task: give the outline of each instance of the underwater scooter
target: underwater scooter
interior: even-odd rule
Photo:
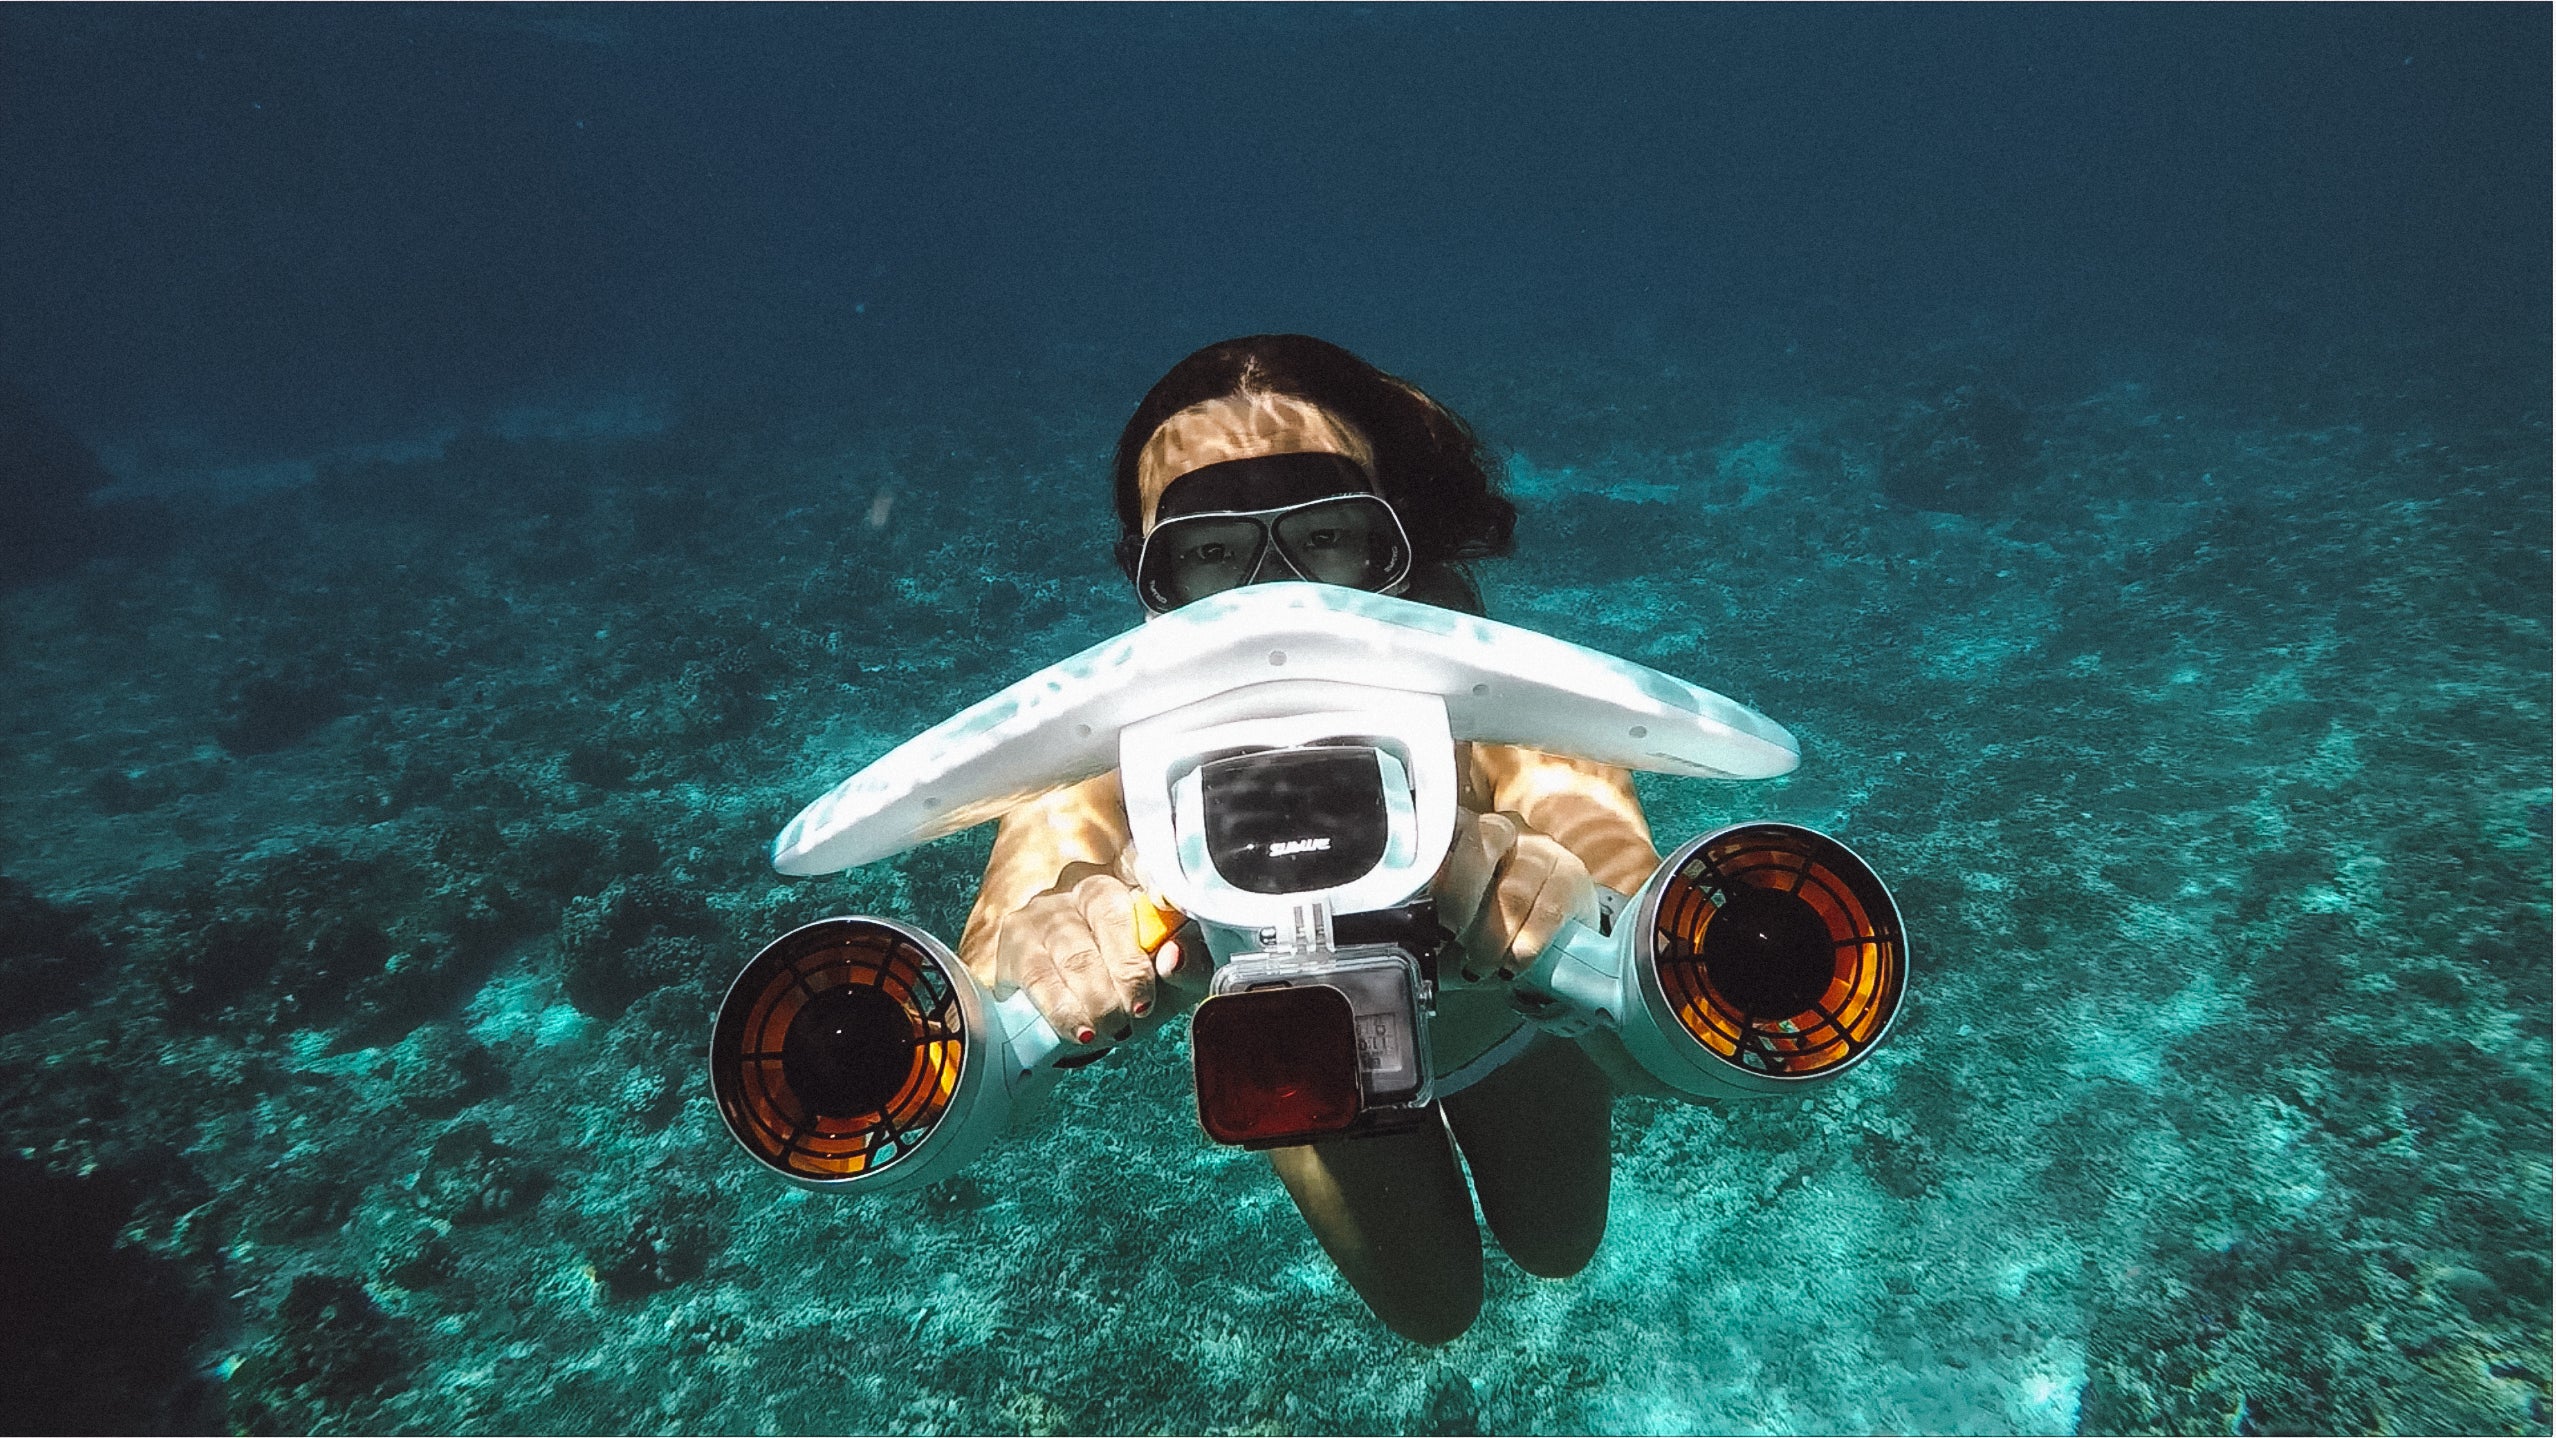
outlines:
[[[1630,769],[1737,780],[1779,777],[1799,762],[1790,733],[1745,706],[1652,669],[1516,627],[1343,586],[1276,582],[1237,589],[1190,604],[1018,682],[892,751],[808,807],[775,840],[774,865],[785,874],[824,874],[889,857],[1115,767],[1121,773],[1150,949],[1184,916],[1195,923],[1217,970],[1190,1028],[1199,1118],[1212,1139],[1253,1148],[1404,1127],[1434,1117],[1427,1025],[1441,940],[1425,894],[1453,841],[1458,740],[1513,744]],[[1633,896],[1602,892],[1598,926],[1569,922],[1510,985],[1511,1005],[1541,1030],[1567,1036],[1613,1036],[1649,1076],[1689,1098],[1781,1094],[1837,1078],[1884,1040],[1904,995],[1910,956],[1898,909],[1872,869],[1836,840],[1795,825],[1751,822],[1678,845]],[[783,934],[744,967],[717,1011],[710,1056],[716,1102],[730,1131],[755,1159],[805,1188],[879,1194],[949,1176],[977,1156],[1063,1070],[1098,1057],[1065,1045],[1024,993],[997,1000],[929,933],[892,919],[838,916]]]

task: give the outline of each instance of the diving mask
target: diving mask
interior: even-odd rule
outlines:
[[[1161,614],[1208,596],[1262,580],[1299,579],[1388,594],[1398,592],[1411,573],[1412,553],[1408,536],[1392,506],[1373,492],[1365,470],[1345,455],[1307,452],[1225,461],[1183,474],[1166,487],[1135,567],[1139,596],[1150,612]]]

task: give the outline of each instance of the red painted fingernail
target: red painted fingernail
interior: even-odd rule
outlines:
[[[1151,1004],[1147,1001],[1140,1001],[1131,1006],[1131,1013],[1136,1017],[1140,1018],[1144,1017],[1150,1012]]]
[[[1096,1031],[1092,1028],[1087,1026],[1076,1029],[1076,1043],[1089,1044],[1096,1038]]]

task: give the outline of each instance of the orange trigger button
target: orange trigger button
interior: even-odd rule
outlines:
[[[1187,919],[1180,911],[1156,905],[1147,895],[1139,894],[1134,901],[1135,935],[1140,948],[1147,953],[1154,953]]]

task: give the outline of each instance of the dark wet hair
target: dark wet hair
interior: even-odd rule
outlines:
[[[1196,404],[1240,393],[1275,393],[1305,400],[1354,425],[1373,448],[1380,493],[1395,507],[1411,540],[1416,570],[1446,571],[1462,561],[1505,555],[1512,549],[1516,507],[1491,486],[1483,445],[1459,417],[1417,388],[1331,343],[1305,335],[1273,334],[1241,337],[1206,346],[1179,362],[1148,391],[1119,437],[1113,467],[1115,503],[1121,529],[1115,557],[1132,580],[1144,533],[1137,461],[1146,444],[1169,417]],[[1471,591],[1460,570],[1446,576]]]

